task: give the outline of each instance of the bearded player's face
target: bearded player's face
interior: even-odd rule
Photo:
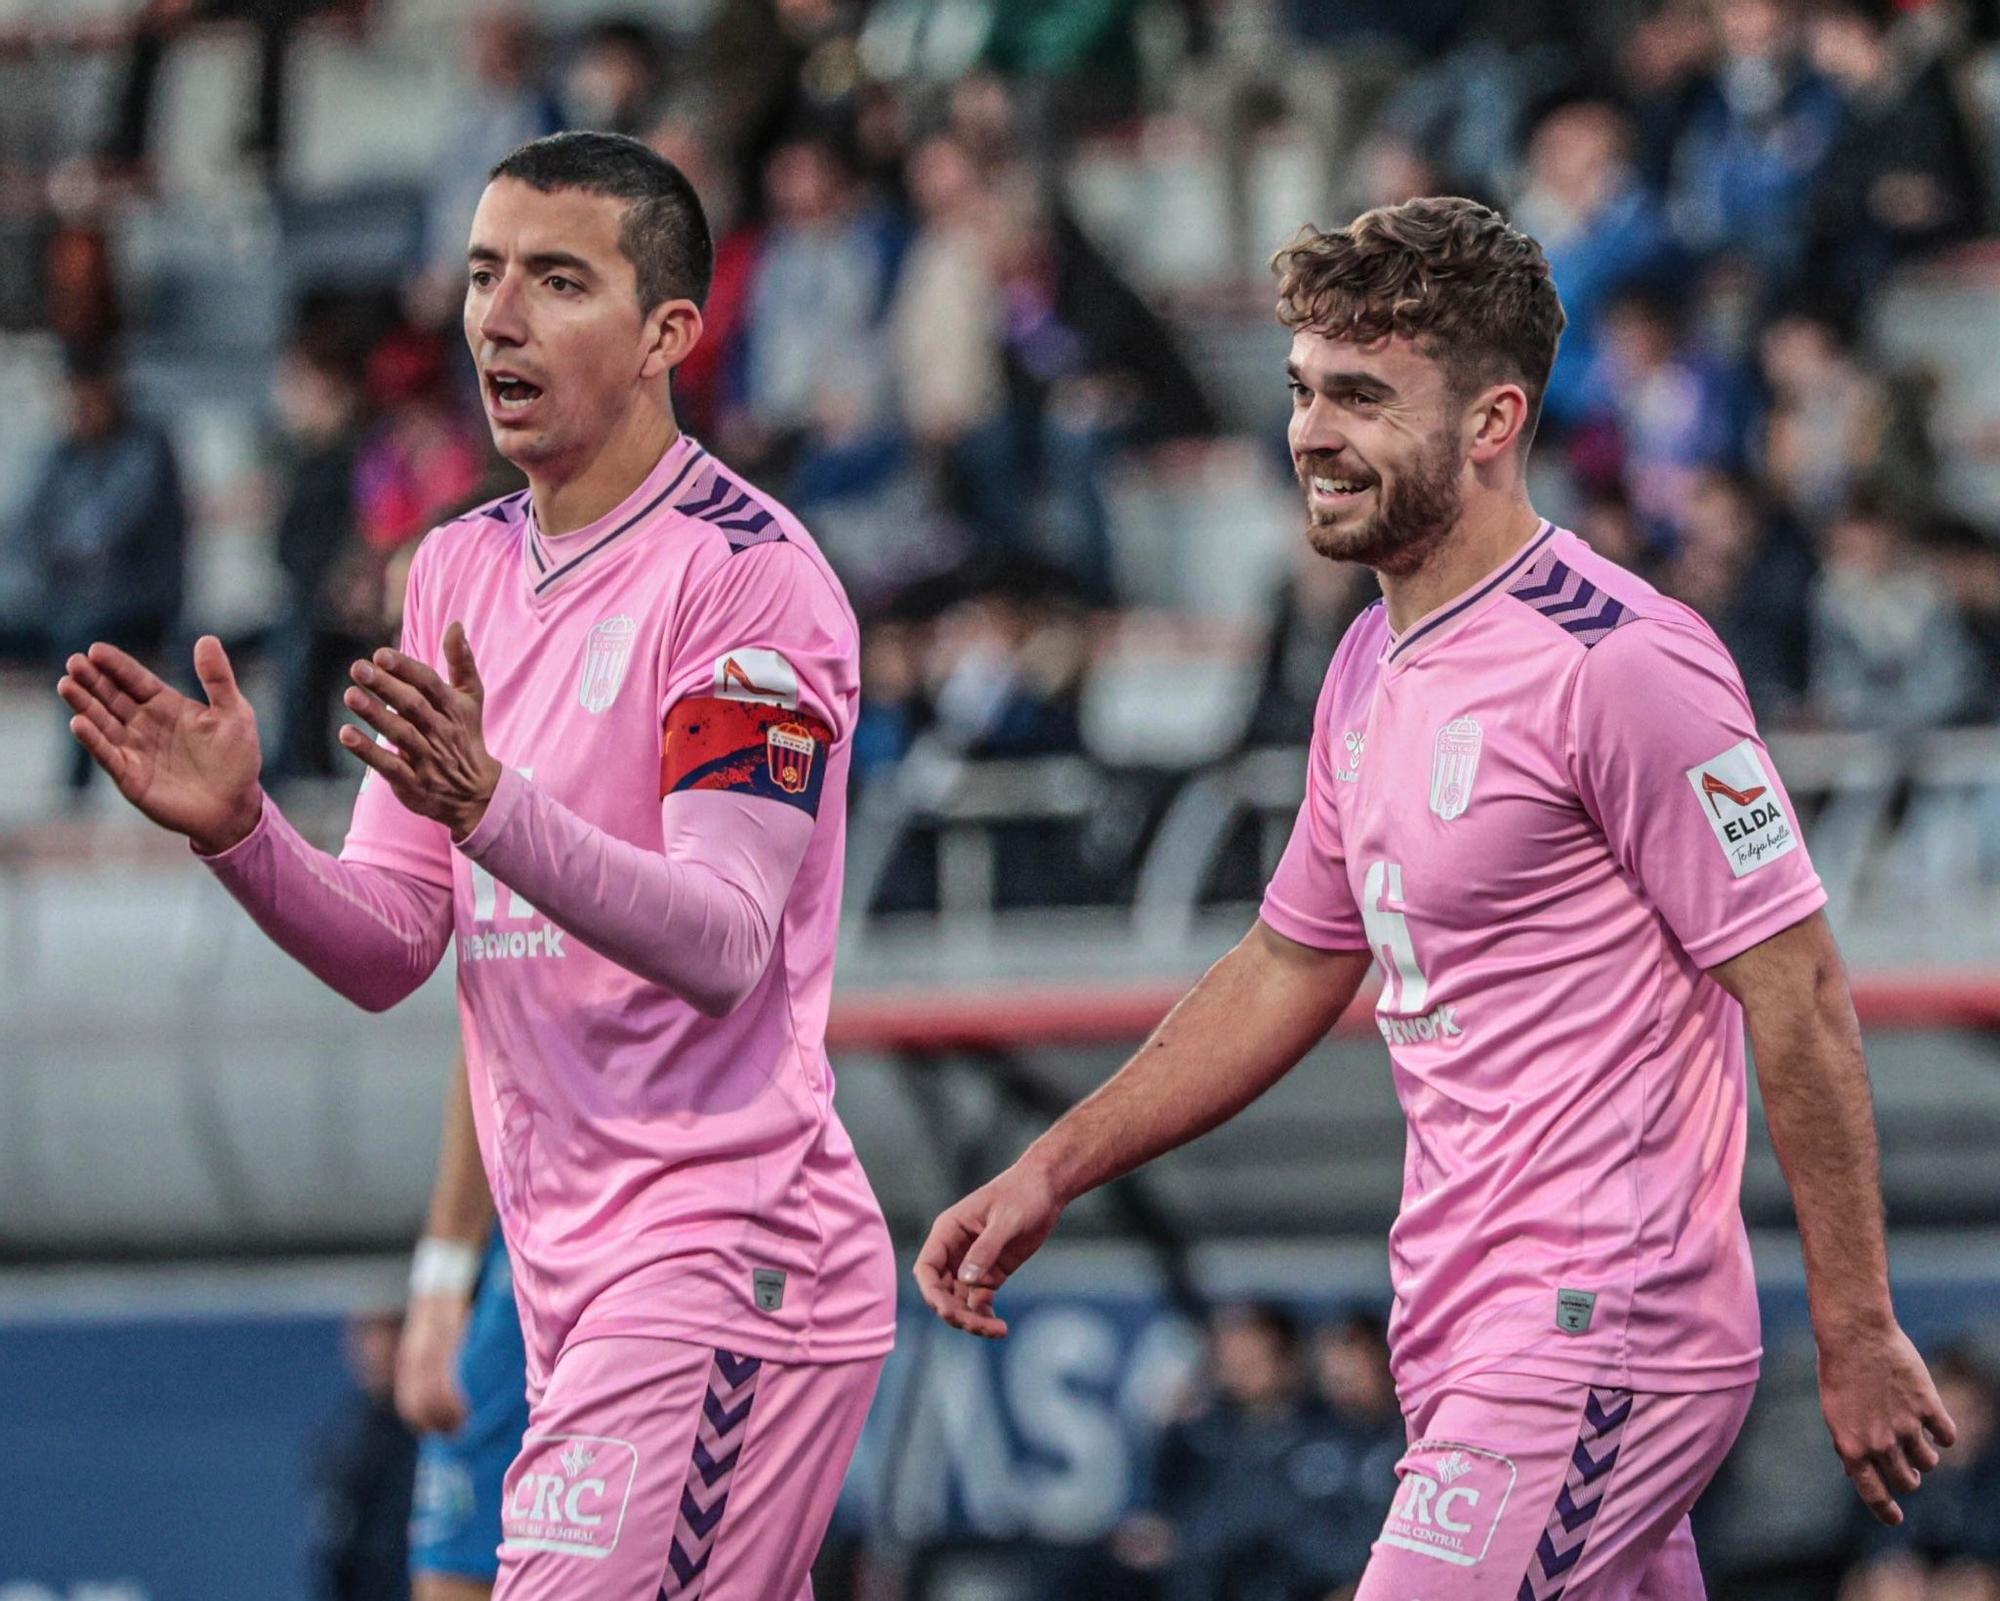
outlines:
[[[486,416],[498,452],[523,470],[556,470],[590,461],[648,381],[642,371],[654,341],[637,301],[635,269],[618,244],[626,201],[578,190],[543,191],[504,177],[487,186],[473,222],[463,320],[466,340],[478,367]]]
[[[1451,393],[1444,368],[1403,337],[1362,344],[1301,331],[1294,336],[1287,368],[1293,404],[1288,439],[1308,518],[1307,535],[1317,552],[1332,559],[1354,561],[1393,575],[1415,571],[1448,535],[1461,513],[1464,409]]]

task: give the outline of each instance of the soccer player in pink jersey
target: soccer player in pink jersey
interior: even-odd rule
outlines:
[[[840,891],[846,779],[857,704],[857,627],[840,585],[800,522],[677,430],[668,380],[699,338],[713,252],[698,197],[676,169],[633,140],[573,132],[527,144],[496,167],[473,224],[464,324],[497,448],[526,473],[529,487],[434,530],[411,566],[402,647],[355,664],[347,702],[380,736],[345,728],[342,740],[369,767],[340,858],[309,848],[262,792],[255,719],[215,638],[195,650],[206,704],[181,696],[107,644],[71,658],[61,687],[76,735],[144,814],[182,833],[271,938],[342,994],[373,1010],[395,1005],[422,982],[454,941],[475,1128],[510,1253],[528,1355],[530,1430],[504,1484],[501,1601],[787,1601],[811,1595],[808,1577],[893,1335],[893,1259],[880,1211],[836,1114],[825,1045]]]
[[[1225,1121],[1288,1071],[1344,1011],[1372,962],[1383,977],[1376,1013],[1408,1124],[1402,1209],[1390,1237],[1393,1363],[1410,1442],[1359,1601],[1553,1601],[1557,1595],[1691,1601],[1703,1592],[1687,1514],[1739,1432],[1761,1356],[1754,1276],[1738,1199],[1746,1135],[1746,1016],[1771,1129],[1799,1217],[1827,1424],[1857,1491],[1886,1522],[1955,1430],[1891,1306],[1872,1109],[1857,1025],[1815,874],[1730,657],[1703,620],[1534,513],[1523,467],[1564,319],[1542,250],[1488,209],[1461,199],[1424,199],[1371,212],[1337,232],[1308,231],[1276,258],[1293,401],[1289,439],[1315,550],[1375,569],[1385,596],[1354,623],[1332,660],[1317,710],[1304,804],[1255,926],[1184,998],[1130,1063],[993,1181],[940,1216],[916,1265],[921,1292],[944,1321],[987,1337],[1006,1333],[993,1299],[1078,1195]]]

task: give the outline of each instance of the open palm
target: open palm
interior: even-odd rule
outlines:
[[[260,805],[261,752],[254,711],[240,690],[219,639],[205,635],[194,648],[195,667],[207,698],[206,704],[177,692],[126,652],[102,643],[69,658],[58,691],[74,713],[70,729],[129,801],[155,823],[186,836],[206,852],[226,848],[254,828]]]

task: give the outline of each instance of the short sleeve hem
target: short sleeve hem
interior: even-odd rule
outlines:
[[[1825,905],[1828,897],[1821,882],[1814,876],[1775,901],[1761,904],[1748,915],[1695,941],[1682,941],[1690,959],[1706,971],[1719,966],[1808,917]]]
[[[1260,908],[1260,919],[1279,934],[1297,943],[1321,950],[1369,950],[1369,945],[1364,929],[1357,924],[1332,924],[1296,911],[1267,891]]]

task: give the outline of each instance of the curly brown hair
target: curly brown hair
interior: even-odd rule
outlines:
[[[1456,394],[1467,397],[1488,381],[1518,380],[1527,394],[1530,412],[1522,443],[1530,442],[1566,318],[1541,246],[1482,203],[1459,197],[1426,197],[1369,210],[1345,228],[1325,231],[1309,226],[1271,259],[1279,284],[1278,317],[1287,327],[1366,344],[1387,336],[1411,337],[1426,356],[1444,363]]]

